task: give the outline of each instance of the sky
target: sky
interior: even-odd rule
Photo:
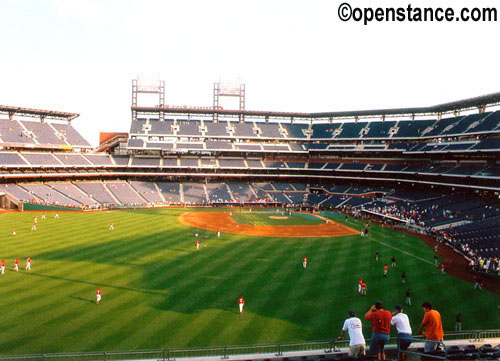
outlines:
[[[344,0],[312,1],[224,1],[80,0],[1,0],[0,5],[0,104],[81,113],[72,125],[93,145],[97,145],[99,132],[129,130],[131,121],[131,82],[137,76],[158,78],[166,82],[166,104],[177,105],[211,106],[214,81],[239,79],[246,84],[246,109],[307,112],[353,110],[433,105],[500,91],[500,49],[498,45],[500,22],[373,22],[366,25],[356,21],[342,22],[338,16],[338,7]],[[461,8],[465,6],[496,7],[500,16],[500,2],[495,0],[460,1],[346,0],[353,7],[425,6]]]

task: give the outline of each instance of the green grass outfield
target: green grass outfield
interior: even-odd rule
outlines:
[[[250,212],[247,211],[243,212],[235,212],[231,215],[235,222],[242,224],[257,225],[255,226],[270,225],[276,226],[283,225],[315,225],[325,223],[325,221],[310,214],[292,213],[290,216],[288,212],[260,212],[256,211]],[[274,219],[269,217],[288,217],[285,219]]]
[[[178,217],[184,209],[163,209],[85,213],[62,213],[57,221],[50,212],[43,221],[38,213],[38,232],[29,231],[35,213],[9,213],[0,215],[0,257],[7,261],[7,272],[0,276],[1,295],[0,354],[6,354],[188,347],[296,341],[323,340],[337,336],[349,309],[355,309],[361,317],[376,300],[381,300],[391,309],[397,302],[404,305],[406,286],[412,289],[414,307],[407,308],[413,329],[417,330],[423,314],[419,305],[428,299],[442,313],[445,330],[453,330],[456,313],[462,312],[464,329],[498,328],[499,296],[484,290],[474,290],[471,284],[448,275],[439,275],[433,264],[433,251],[420,240],[373,225],[368,238],[353,236],[330,238],[265,238],[223,234],[219,240],[213,232],[193,229],[178,223]],[[398,259],[397,269],[390,269],[387,279],[382,278],[382,267],[394,255]],[[368,295],[363,297],[357,294],[357,281],[360,276],[367,280]],[[242,294],[246,301],[245,314],[239,315],[237,300]],[[102,287],[103,297],[101,304],[95,305],[96,287]],[[32,256],[32,271],[26,272],[24,268],[26,256]],[[20,258],[21,270],[17,273],[11,270],[16,256]],[[194,235],[200,234],[201,249],[196,252]],[[408,285],[401,285],[401,270],[406,270]],[[370,337],[370,325],[364,321],[364,335]],[[349,218],[348,225],[358,229],[361,224]],[[301,268],[304,255],[310,260],[307,269]],[[380,251],[379,263],[374,260],[375,249]],[[115,231],[108,230],[110,221],[114,223]],[[331,217],[336,221],[345,222],[342,217]],[[17,236],[11,236],[12,227],[17,230]]]

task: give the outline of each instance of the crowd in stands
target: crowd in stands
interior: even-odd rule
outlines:
[[[364,315],[364,320],[369,321],[372,325],[372,331],[370,349],[370,353],[377,356],[377,360],[386,360],[385,345],[390,341],[391,326],[398,331],[397,342],[398,349],[401,354],[401,360],[406,360],[406,354],[413,341],[413,333],[409,318],[404,312],[401,305],[395,305],[393,313],[385,309],[382,301],[376,301]],[[425,335],[425,340],[423,352],[428,353],[433,353],[437,351],[443,340],[444,335],[442,322],[440,313],[434,309],[430,302],[423,302],[422,307],[424,315],[417,333]],[[348,356],[352,357],[363,357],[366,353],[366,343],[364,338],[362,321],[357,317],[354,310],[349,310],[349,318],[345,320],[338,340],[343,339],[344,332],[348,331],[350,340]],[[461,330],[461,316],[459,313],[460,323]]]

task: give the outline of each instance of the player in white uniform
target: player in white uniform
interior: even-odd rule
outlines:
[[[308,263],[307,257],[304,257],[303,262],[303,268],[305,269],[307,267],[307,263]]]
[[[100,304],[98,303],[102,300],[101,299],[102,296],[100,287],[99,287],[96,293],[96,304]]]
[[[241,296],[238,301],[239,306],[239,310],[240,314],[242,314],[245,302],[242,296]]]

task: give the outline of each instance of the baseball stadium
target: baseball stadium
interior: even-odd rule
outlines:
[[[348,360],[349,337],[339,337],[345,320],[353,313],[362,320],[362,330],[368,346],[373,325],[363,317],[378,300],[391,312],[400,304],[413,327],[413,341],[406,353],[407,359],[498,359],[500,355],[499,280],[500,230],[500,92],[423,107],[306,113],[246,110],[246,84],[213,83],[213,104],[201,107],[168,105],[164,81],[144,82],[139,78],[132,80],[130,132],[100,133],[100,145],[94,148],[73,126],[80,114],[24,107],[0,106],[0,182],[1,306],[0,360],[344,360]],[[416,333],[424,318],[423,305],[427,301],[440,313],[444,335],[433,352],[423,352],[427,336]],[[386,350],[388,359],[398,359],[397,330],[392,328]],[[229,97],[238,104],[230,109],[223,105]],[[378,359],[368,353],[359,359]]]

